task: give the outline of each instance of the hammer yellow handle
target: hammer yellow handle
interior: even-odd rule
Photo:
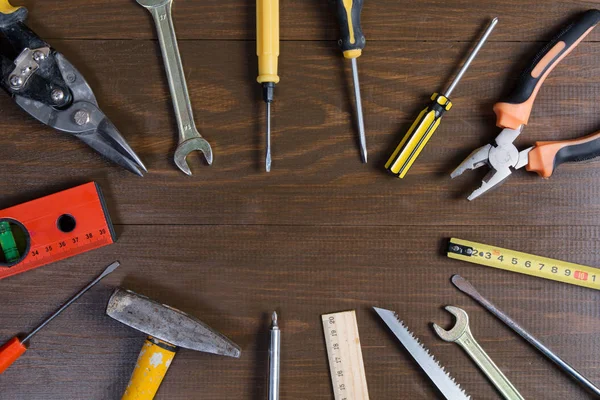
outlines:
[[[8,0],[0,0],[0,13],[5,14],[10,14],[18,10],[21,7],[15,7],[10,4]]]
[[[271,82],[277,84],[280,79],[278,75],[278,59],[280,51],[280,36],[279,7],[279,0],[257,0],[256,8],[257,16],[257,53],[259,61],[259,75],[257,81],[261,83]]]
[[[145,342],[140,353],[128,386],[121,400],[153,400],[170,365],[178,349],[177,347],[149,336]]]

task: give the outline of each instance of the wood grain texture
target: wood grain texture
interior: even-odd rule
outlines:
[[[243,348],[238,361],[189,351],[180,351],[156,399],[265,399],[269,314],[277,308],[282,326],[282,399],[333,399],[319,315],[356,308],[371,399],[442,399],[369,307],[376,306],[395,309],[474,399],[500,398],[459,347],[434,338],[431,321],[448,327],[452,318],[441,308],[448,303],[463,307],[470,313],[473,335],[527,399],[586,399],[587,394],[512,332],[449,284],[453,273],[465,275],[485,295],[594,382],[600,383],[598,292],[448,260],[441,251],[446,238],[453,236],[600,267],[600,162],[561,166],[549,181],[520,170],[499,189],[469,204],[466,197],[484,177],[479,170],[451,182],[448,174],[467,154],[497,136],[492,106],[507,91],[534,52],[571,14],[600,5],[600,1],[407,1],[379,0],[366,3],[363,21],[369,44],[359,61],[370,163],[361,165],[354,126],[349,67],[336,47],[337,28],[327,1],[281,0],[282,37],[279,85],[274,106],[273,171],[263,173],[264,113],[257,76],[254,36],[254,1],[175,0],[174,16],[197,125],[216,153],[211,168],[192,155],[193,178],[178,173],[172,160],[177,138],[169,93],[153,25],[147,12],[132,1],[29,0],[30,26],[67,56],[89,81],[102,108],[151,170],[143,179],[107,163],[75,139],[53,131],[28,118],[5,96],[0,96],[0,183],[0,209],[95,179],[103,189],[119,238],[117,244],[0,282],[0,342],[32,328],[109,263],[118,258],[124,265],[32,340],[31,349],[0,378],[0,400],[119,400],[145,337],[103,315],[112,288],[124,286],[191,313],[231,338]],[[524,148],[536,141],[578,137],[600,129],[597,98],[600,92],[600,32],[594,31],[549,77],[539,95],[528,127],[517,143]],[[453,108],[404,181],[385,175],[382,165],[433,91],[444,88],[489,17],[498,15],[501,23],[455,92]]]
[[[458,346],[437,339],[429,325],[432,321],[447,326],[452,318],[441,307],[450,304],[464,307],[470,314],[473,334],[527,399],[585,399],[585,394],[535,351],[475,303],[452,287],[448,279],[456,272],[468,278],[480,291],[595,382],[599,381],[597,332],[600,328],[598,292],[446,259],[440,250],[447,237],[456,236],[555,257],[569,256],[570,261],[597,265],[600,230],[596,227],[502,227],[492,230],[482,227],[312,227],[290,226],[118,226],[119,242],[95,252],[2,281],[2,339],[32,327],[104,266],[103,260],[119,259],[123,266],[36,337],[29,352],[2,376],[2,392],[6,399],[119,399],[145,336],[102,315],[113,286],[121,285],[177,307],[196,316],[237,342],[244,349],[239,361],[188,351],[179,352],[158,396],[163,399],[251,399],[264,397],[269,310],[279,310],[282,335],[282,398],[331,399],[330,384],[320,314],[356,308],[370,394],[374,399],[409,398],[437,398],[433,389],[370,308],[374,305],[394,309],[474,398],[495,399],[492,388]]]

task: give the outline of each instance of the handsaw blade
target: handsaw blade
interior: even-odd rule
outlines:
[[[408,329],[398,317],[396,313],[389,310],[373,307],[378,314],[398,339],[436,386],[446,399],[451,400],[467,400],[471,398],[464,391],[456,381],[452,378],[429,352]]]

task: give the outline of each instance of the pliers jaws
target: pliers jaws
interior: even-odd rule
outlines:
[[[467,170],[473,170],[485,165],[489,165],[490,171],[484,178],[481,187],[474,191],[467,199],[471,201],[501,184],[506,179],[511,175],[513,170],[522,168],[528,164],[528,154],[534,148],[532,147],[520,152],[513,143],[522,131],[525,125],[521,125],[517,130],[506,128],[498,135],[495,141],[495,145],[489,144],[479,148],[472,152],[451,174],[451,178],[455,178]]]

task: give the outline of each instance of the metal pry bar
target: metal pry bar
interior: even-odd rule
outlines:
[[[500,320],[534,347],[580,384],[598,397],[600,397],[600,389],[570,365],[562,359],[507,315],[479,293],[471,283],[459,275],[455,275],[450,279],[454,286],[462,292],[466,294],[476,301],[492,314]]]

